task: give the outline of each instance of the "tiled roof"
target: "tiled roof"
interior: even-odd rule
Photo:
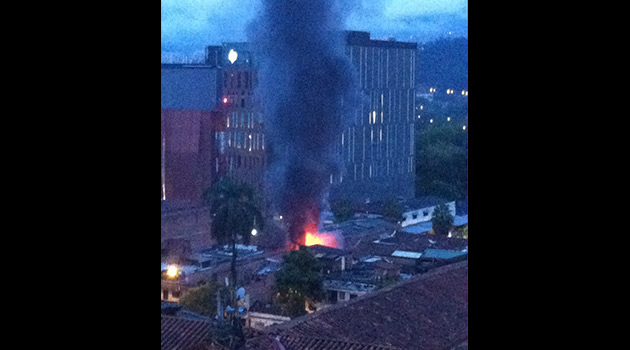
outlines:
[[[370,293],[352,300],[334,305],[317,312],[266,329],[266,333],[274,333],[286,338],[292,337],[305,341],[312,338],[327,339],[342,342],[364,344],[372,344],[372,349],[379,349],[375,345],[410,350],[447,350],[467,340],[467,284],[467,260],[457,263],[437,268],[428,273],[419,275],[377,292]],[[304,346],[299,342],[292,346],[285,344],[286,350],[326,349],[326,347],[315,348]],[[250,349],[264,349],[264,347],[250,347]],[[355,349],[371,349],[358,347]],[[328,347],[333,350],[338,347]]]
[[[208,340],[210,329],[210,324],[208,321],[161,315],[161,350],[187,350]]]
[[[284,335],[279,338],[279,340],[286,350],[308,349],[309,350],[403,350],[398,348],[376,345],[365,344],[340,340],[313,337],[309,337],[290,335]],[[246,347],[246,350],[266,350],[280,348],[278,347],[274,347],[274,340],[270,337],[265,336],[258,339],[254,342],[249,342]]]

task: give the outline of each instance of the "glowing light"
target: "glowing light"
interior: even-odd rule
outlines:
[[[466,130],[466,126],[463,126],[463,130]]]
[[[317,236],[307,232],[305,238],[305,244],[306,246],[319,245],[323,245],[323,241]]]
[[[237,51],[235,51],[232,49],[231,48],[228,54],[228,59],[231,63],[232,65],[237,59],[238,55]]]
[[[430,123],[433,123],[433,119],[430,119]]]
[[[306,232],[304,239],[304,245],[307,246],[319,245],[336,248],[338,247],[337,241],[334,235],[326,233],[316,233]]]
[[[254,227],[251,232],[252,236],[256,236],[257,235],[257,231]]]
[[[167,275],[169,278],[173,278],[177,277],[178,273],[178,269],[177,266],[173,265],[169,265],[167,269]]]
[[[451,119],[451,117],[447,117],[447,121],[450,121]]]
[[[228,103],[228,98],[226,97],[223,98],[223,103],[226,104]]]

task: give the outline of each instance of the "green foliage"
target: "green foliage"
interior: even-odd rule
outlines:
[[[437,206],[433,212],[432,220],[432,224],[433,230],[436,235],[448,235],[453,223],[454,218],[450,212],[448,206],[443,203]]]
[[[204,192],[204,203],[211,208],[212,222],[212,234],[219,244],[231,244],[239,238],[243,244],[248,244],[251,237],[251,231],[254,227],[254,221],[258,232],[263,228],[263,220],[261,212],[257,205],[258,201],[253,188],[245,183],[239,183],[232,179],[228,178],[224,178],[216,183],[213,187]]]
[[[185,291],[179,300],[179,304],[183,306],[184,308],[197,313],[211,317],[214,317],[217,313],[217,292],[221,287],[216,282],[209,282],[198,287],[191,288]],[[222,295],[226,292],[222,290]]]
[[[331,204],[331,210],[333,213],[336,222],[342,222],[348,220],[353,217],[354,212],[352,206],[352,202],[348,200],[344,199],[345,200],[340,200]]]
[[[458,199],[466,199],[468,183],[468,132],[463,130],[461,125],[449,122],[441,125],[430,126],[417,134],[416,145],[416,193],[420,195],[430,195],[447,198]]]
[[[321,268],[318,260],[307,250],[302,246],[299,250],[295,250],[290,252],[285,256],[281,270],[275,274],[276,281],[275,286],[275,300],[282,310],[284,315],[291,317],[299,316],[305,313],[305,301],[313,302],[320,301],[324,296],[323,284],[323,279],[320,272]]]
[[[399,203],[394,199],[390,198],[383,203],[382,210],[383,214],[385,217],[395,221],[402,221],[403,208],[400,203]]]

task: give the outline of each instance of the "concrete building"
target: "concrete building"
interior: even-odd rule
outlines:
[[[225,163],[225,174],[251,184],[257,190],[261,191],[264,172],[267,159],[265,149],[265,135],[263,131],[263,122],[259,103],[255,98],[253,93],[256,83],[256,72],[248,43],[225,43],[220,46],[210,46],[206,48],[206,65],[216,68],[219,72],[218,92],[220,96],[221,102],[218,108],[226,117],[225,128],[223,139]]]
[[[332,185],[331,197],[348,198],[364,201],[372,201],[392,197],[413,198],[415,191],[414,182],[415,174],[414,151],[415,72],[417,43],[401,42],[389,40],[372,40],[369,32],[346,32],[346,43],[345,52],[357,71],[359,87],[363,98],[361,107],[348,117],[349,125],[339,137],[339,150],[343,163],[343,170],[338,174],[333,174],[331,181]]]
[[[356,71],[358,86],[362,94],[362,106],[351,115],[345,116],[349,126],[339,135],[337,148],[343,161],[341,173],[331,175],[331,198],[349,198],[362,201],[383,199],[391,196],[409,198],[414,197],[414,132],[416,43],[371,39],[369,32],[346,32],[345,53],[352,63]],[[249,181],[260,181],[266,164],[265,150],[264,117],[261,113],[260,104],[254,97],[253,91],[256,85],[256,59],[248,43],[225,43],[220,46],[210,46],[206,48],[206,65],[216,67],[222,72],[221,98],[225,101],[221,109],[229,119],[226,131],[229,163],[227,167]]]
[[[213,177],[218,173],[218,164],[212,164],[224,151],[220,136],[223,132],[225,116],[218,108],[220,96],[217,91],[217,86],[220,82],[219,71],[212,67],[197,65],[168,64],[161,66],[161,201],[183,202],[193,205],[200,205],[203,191],[211,185]]]

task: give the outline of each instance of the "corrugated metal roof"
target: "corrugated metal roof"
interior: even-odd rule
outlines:
[[[408,258],[417,259],[419,258],[424,254],[416,252],[401,251],[397,250],[392,253],[391,256],[398,257]]]
[[[424,258],[443,259],[450,259],[459,256],[467,254],[467,252],[449,250],[435,249],[426,249],[424,253]]]

